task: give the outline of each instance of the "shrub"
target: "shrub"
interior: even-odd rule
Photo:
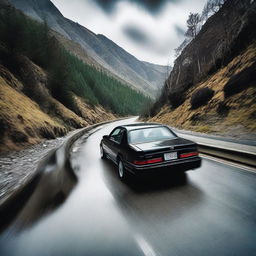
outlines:
[[[58,137],[62,137],[66,135],[67,134],[67,130],[64,128],[58,127],[54,127],[53,130],[56,136]]]
[[[223,88],[225,97],[226,98],[242,91],[246,89],[250,86],[256,83],[256,63],[254,64],[248,68],[245,69],[239,73],[230,78],[229,80]]]
[[[190,121],[194,124],[202,120],[202,116],[198,113],[194,114],[193,114],[190,119]]]
[[[70,118],[67,120],[66,121],[69,125],[70,126],[76,129],[82,128],[83,127],[82,124],[81,124],[74,119],[72,118]]]
[[[38,132],[40,137],[47,139],[55,139],[56,137],[51,127],[40,127],[39,129],[38,127]]]
[[[184,103],[185,99],[184,94],[181,92],[170,92],[168,96],[169,102],[172,108],[174,109],[178,107]]]
[[[224,103],[225,102],[220,102],[218,105],[217,109],[217,113],[221,116],[227,116],[230,109],[231,108]]]
[[[32,128],[28,127],[25,127],[24,130],[28,136],[33,137],[35,137],[35,134]]]
[[[4,118],[0,118],[0,144],[2,141],[2,139],[7,131],[10,129],[10,125],[8,123]]]
[[[252,111],[254,112],[250,113],[249,118],[255,120],[256,120],[256,111]]]
[[[28,142],[28,136],[22,132],[18,131],[12,131],[10,134],[10,136],[13,142],[15,143],[19,143]]]
[[[24,119],[22,115],[17,115],[18,120],[22,123],[24,123]]]
[[[206,104],[213,96],[214,95],[214,91],[211,89],[207,87],[199,89],[197,91],[193,93],[191,99],[190,104],[191,102],[191,108],[194,109],[195,109],[201,106]]]

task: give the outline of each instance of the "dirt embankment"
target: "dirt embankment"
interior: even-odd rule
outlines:
[[[83,127],[97,122],[114,119],[115,117],[113,114],[106,111],[100,106],[92,107],[79,97],[74,96],[74,102],[78,113],[75,113],[53,98],[47,88],[47,84],[48,78],[46,72],[32,62],[27,57],[20,56],[17,64],[18,68],[17,72],[12,72],[4,66],[0,65],[0,152],[15,150],[19,150],[29,145],[38,143],[45,139],[53,139],[57,137],[64,136],[70,130]]]

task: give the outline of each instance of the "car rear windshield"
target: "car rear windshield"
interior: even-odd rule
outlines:
[[[130,144],[144,143],[148,142],[165,140],[172,139],[177,137],[173,132],[166,127],[155,127],[151,128],[147,128],[143,129],[133,130],[128,133],[128,139]]]

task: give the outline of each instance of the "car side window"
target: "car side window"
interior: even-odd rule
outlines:
[[[114,137],[114,136],[118,135],[121,130],[121,128],[116,128],[115,130],[111,132],[110,137]]]
[[[115,129],[110,135],[110,139],[114,141],[119,144],[121,143],[124,132],[124,130],[119,128]]]
[[[119,144],[121,144],[121,143],[123,139],[124,133],[125,135],[125,133],[123,128],[118,135],[117,138],[116,142]]]

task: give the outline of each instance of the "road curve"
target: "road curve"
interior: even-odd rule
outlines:
[[[117,169],[110,161],[100,159],[99,144],[102,136],[109,133],[115,126],[135,120],[131,119],[112,123],[99,128],[84,142],[82,138],[76,143],[72,155],[72,163],[78,175],[78,183],[67,200],[58,209],[44,217],[34,225],[17,234],[11,228],[0,237],[0,255],[38,256],[57,255],[86,255],[90,256],[105,255],[117,256],[126,255],[166,256],[182,255],[256,255],[256,175],[247,171],[208,159],[203,159],[202,167],[194,171],[189,171],[183,180],[172,177],[156,180],[133,180],[126,184],[122,183],[118,178]]]

